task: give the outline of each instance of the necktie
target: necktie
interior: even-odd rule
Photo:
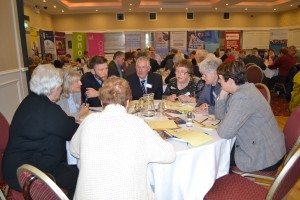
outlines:
[[[210,101],[213,106],[215,104],[214,95],[215,86],[211,86],[210,95]]]
[[[146,81],[147,80],[142,80],[141,83],[141,87],[144,95],[145,93],[146,95],[146,92],[145,85],[144,85]]]

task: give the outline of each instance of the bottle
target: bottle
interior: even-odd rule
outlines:
[[[190,111],[186,113],[186,126],[188,127],[192,127],[193,125],[193,119],[194,117],[192,112]]]

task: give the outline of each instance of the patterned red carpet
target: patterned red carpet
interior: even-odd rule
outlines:
[[[289,106],[289,101],[284,97],[286,96],[282,95],[278,96],[275,92],[271,92],[271,107],[273,112],[275,116],[288,116],[290,115]]]

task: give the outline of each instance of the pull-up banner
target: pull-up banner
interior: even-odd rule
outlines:
[[[230,48],[233,47],[236,49],[234,50],[240,50],[240,32],[224,32],[225,36],[224,47],[225,50]]]
[[[102,56],[104,55],[104,33],[87,33],[87,37],[88,55],[91,57],[99,55]]]

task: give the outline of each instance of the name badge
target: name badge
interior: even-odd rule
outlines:
[[[186,96],[190,96],[190,92],[188,92],[184,95]]]
[[[148,88],[152,88],[152,85],[150,84],[146,84],[147,89]]]

